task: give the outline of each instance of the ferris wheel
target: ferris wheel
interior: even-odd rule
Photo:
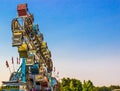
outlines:
[[[28,5],[26,4],[19,4],[17,7],[17,13],[18,13],[17,17],[14,18],[11,23],[12,37],[12,45],[13,47],[17,47],[19,55],[20,60],[22,60],[22,62],[20,66],[17,70],[17,71],[12,73],[8,81],[7,82],[3,81],[3,85],[10,87],[14,88],[19,89],[18,91],[21,89],[25,89],[22,91],[30,91],[31,89],[35,89],[38,91],[56,91],[52,88],[57,84],[57,82],[56,78],[52,77],[53,66],[53,62],[51,58],[51,52],[48,48],[47,44],[44,40],[43,34],[39,31],[39,28],[38,24],[34,24],[34,15],[29,12]],[[15,90],[11,90],[9,91],[13,91]],[[5,89],[7,88],[2,87]],[[15,91],[17,91],[16,89]]]

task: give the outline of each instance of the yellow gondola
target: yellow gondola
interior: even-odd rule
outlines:
[[[30,54],[27,59],[26,61],[26,65],[33,65],[34,63],[34,55],[32,54]]]
[[[41,42],[42,42],[44,38],[43,39],[43,34],[41,33],[36,36],[38,36],[38,40]]]
[[[42,42],[41,45],[41,49],[46,48],[47,48],[47,43],[46,42]]]
[[[48,71],[49,72],[51,72],[53,69],[53,64],[52,59],[50,59],[47,61]]]
[[[23,37],[21,36],[23,36],[21,31],[17,32],[13,32],[12,42],[12,46],[18,46],[22,45],[23,39]]]
[[[27,54],[28,48],[26,43],[23,43],[22,45],[18,47],[19,56],[22,58],[27,58],[28,56],[28,52]]]

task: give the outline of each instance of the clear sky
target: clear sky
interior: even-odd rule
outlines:
[[[16,57],[18,56],[17,49],[12,47],[12,43],[11,22],[13,18],[17,16],[17,9],[16,11],[17,4],[23,3],[27,3],[28,5],[29,11],[34,14],[35,19],[35,23],[39,24],[40,31],[44,34],[44,39],[48,42],[48,46],[52,53],[52,58],[57,71],[59,71],[60,75],[60,78],[64,77],[68,77],[80,79],[81,81],[90,79],[93,83],[95,85],[107,85],[107,86],[112,84],[115,85],[120,85],[120,0],[0,0],[0,56],[0,82],[3,80],[7,80],[9,76],[9,70],[6,68],[5,63],[6,59],[10,62],[12,56]]]

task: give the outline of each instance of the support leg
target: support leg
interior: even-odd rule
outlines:
[[[26,58],[22,58],[22,82],[26,82]]]

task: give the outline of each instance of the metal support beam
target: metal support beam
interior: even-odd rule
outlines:
[[[22,75],[22,82],[26,82],[26,58],[22,58],[22,69],[21,67]]]

